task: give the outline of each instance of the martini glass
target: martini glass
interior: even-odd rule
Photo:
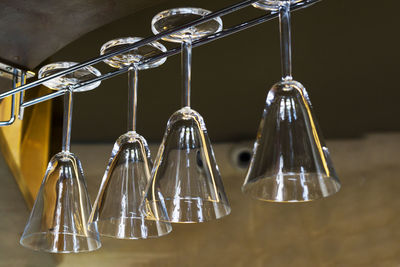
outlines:
[[[147,189],[145,201],[145,206],[150,217],[160,212],[154,204],[164,201],[169,221],[176,223],[192,223],[203,222],[223,217],[229,214],[231,209],[226,196],[204,121],[200,114],[190,107],[191,77],[191,63],[192,41],[222,30],[222,22],[219,17],[200,25],[191,27],[166,37],[162,39],[172,42],[181,43],[182,47],[183,99],[183,107],[172,115],[168,122],[164,137],[160,146],[152,174],[152,179]],[[178,8],[160,12],[152,19],[152,30],[154,35],[207,15],[210,11],[198,8]],[[163,199],[159,198],[162,194]]]
[[[53,156],[48,165],[47,170],[23,234],[20,240],[21,245],[34,250],[56,253],[74,253],[97,250],[101,245],[98,232],[94,228],[91,232],[87,228],[87,220],[91,210],[91,206],[82,167],[80,161],[70,150],[71,126],[73,99],[73,92],[82,92],[96,88],[101,82],[94,83],[73,90],[73,85],[96,77],[101,75],[99,71],[92,67],[84,67],[72,73],[48,81],[43,84],[53,90],[65,90],[62,151]],[[39,78],[44,77],[78,64],[73,62],[59,62],[44,66],[39,72]]]
[[[329,196],[339,191],[340,184],[332,163],[329,152],[324,142],[315,118],[307,92],[303,85],[292,78],[290,17],[290,5],[299,0],[285,1],[262,0],[254,4],[255,7],[267,10],[278,10],[279,14],[282,70],[282,79],[272,87],[267,96],[266,104],[254,147],[252,159],[242,188],[243,192],[259,200],[275,202],[306,202]]]
[[[143,210],[144,191],[150,179],[151,161],[150,152],[146,140],[140,135],[136,131],[137,92],[138,70],[153,68],[159,66],[165,62],[166,58],[144,64],[139,64],[141,60],[166,51],[165,47],[158,42],[154,42],[108,59],[104,62],[115,68],[121,68],[129,66],[128,75],[128,132],[120,136],[114,145],[109,162],[106,169],[89,221],[89,228],[97,229],[101,235],[120,239],[141,239],[164,236],[173,230],[167,220],[163,201],[157,203],[160,212],[157,217],[164,221],[146,219]],[[112,40],[104,44],[101,49],[101,55],[123,48],[143,39],[134,36]]]

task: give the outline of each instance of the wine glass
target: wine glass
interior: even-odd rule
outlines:
[[[190,223],[203,222],[220,218],[229,214],[231,209],[224,190],[218,167],[215,160],[214,153],[207,132],[204,121],[200,114],[190,107],[191,77],[191,63],[192,41],[222,30],[222,20],[218,17],[202,24],[188,28],[177,33],[164,37],[166,41],[181,43],[182,47],[183,99],[183,107],[172,115],[168,122],[164,137],[160,146],[152,174],[152,180],[148,187],[145,200],[145,206],[150,217],[157,217],[153,214],[160,212],[154,204],[164,200],[169,221],[176,223]],[[176,8],[161,12],[152,19],[152,32],[156,34],[202,17],[210,13],[210,11],[198,8]]]
[[[146,140],[136,132],[137,86],[139,69],[147,69],[159,66],[165,62],[166,57],[146,64],[139,64],[141,60],[166,51],[165,47],[158,42],[154,42],[108,59],[104,62],[115,68],[121,68],[129,66],[128,75],[128,132],[120,136],[114,145],[89,221],[89,229],[97,228],[101,235],[122,239],[140,239],[163,236],[172,231],[172,227],[167,221],[165,210],[162,201],[157,203],[159,211],[158,217],[164,221],[146,219],[142,206],[145,188],[150,179],[151,161],[150,152]],[[123,48],[141,40],[139,37],[127,37],[112,40],[104,44],[101,48],[101,55]]]
[[[292,78],[290,17],[290,4],[300,0],[284,1],[264,0],[255,3],[254,7],[270,10],[278,10],[279,14],[282,70],[282,79],[272,87],[268,94],[264,111],[254,146],[252,159],[242,188],[243,192],[258,200],[277,202],[301,202],[310,201],[329,196],[339,191],[340,184],[332,163],[329,152],[324,142],[315,118],[307,92],[303,85]]]
[[[101,247],[99,235],[95,228],[90,232],[87,228],[87,220],[91,210],[91,206],[80,160],[70,151],[71,126],[73,99],[73,92],[81,92],[93,89],[100,85],[99,81],[73,90],[73,85],[100,76],[100,72],[95,68],[88,66],[71,73],[48,81],[43,84],[53,90],[65,90],[62,151],[53,156],[48,165],[45,175],[25,229],[20,241],[21,245],[34,250],[56,253],[75,253],[95,250]],[[76,62],[59,62],[44,66],[39,72],[39,79],[76,65]]]

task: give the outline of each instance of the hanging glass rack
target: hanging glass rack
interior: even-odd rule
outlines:
[[[23,117],[24,109],[30,106],[64,95],[67,91],[63,90],[58,91],[24,102],[23,95],[26,90],[39,86],[48,81],[73,72],[81,68],[94,65],[112,57],[126,53],[137,48],[158,40],[164,37],[203,23],[213,19],[219,17],[229,14],[249,6],[259,1],[257,0],[246,0],[213,12],[201,18],[155,35],[143,39],[131,45],[82,62],[66,69],[36,80],[32,82],[26,83],[26,78],[31,78],[33,73],[21,70],[17,70],[12,73],[14,77],[13,82],[12,89],[0,94],[0,100],[10,96],[12,97],[10,120],[0,122],[0,126],[12,125],[15,120],[16,105],[16,94],[20,94],[18,118],[22,121]],[[265,15],[241,23],[200,39],[193,42],[192,46],[197,47],[222,38],[241,31],[260,24],[278,17],[279,11],[271,11]],[[129,65],[123,68],[103,74],[95,78],[73,85],[72,90],[97,82],[111,78],[127,72],[129,69]],[[181,46],[169,49],[165,52],[146,58],[139,62],[138,66],[146,64],[181,53]],[[291,11],[295,11],[312,5],[322,0],[305,0],[291,4]],[[20,79],[20,86],[17,87],[17,80]]]

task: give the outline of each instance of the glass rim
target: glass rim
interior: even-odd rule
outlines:
[[[89,252],[97,250],[101,248],[102,244],[99,238],[96,238],[83,235],[79,234],[61,232],[57,232],[57,234],[61,234],[80,237],[88,239],[93,240],[96,242],[96,247],[92,249],[67,250],[53,250],[41,248],[40,246],[31,246],[25,243],[24,241],[29,238],[30,238],[34,237],[32,236],[45,235],[52,233],[48,231],[44,231],[42,232],[38,232],[29,234],[25,236],[21,237],[19,244],[23,246],[23,247],[37,251],[52,253],[57,254],[69,254],[76,253]],[[94,232],[89,230],[89,232],[95,233],[96,235],[98,234]]]
[[[225,213],[221,216],[214,218],[216,219],[195,220],[188,221],[180,220],[182,221],[171,219],[168,215],[167,219],[163,219],[161,218],[157,220],[155,219],[150,219],[153,218],[147,215],[148,219],[146,220],[161,221],[159,222],[178,224],[187,224],[204,223],[211,222],[215,220],[219,220],[224,218],[231,214],[232,209],[229,203],[227,203],[220,201],[216,201],[207,199],[203,199],[203,202],[207,202],[212,203],[215,205],[226,208],[226,213]],[[181,200],[196,199],[193,197],[188,197],[182,198],[180,197],[177,199]],[[149,200],[150,203],[155,203],[161,200]],[[164,198],[164,202],[166,200],[174,200],[174,198]]]
[[[145,237],[135,236],[131,236],[121,237],[116,235],[108,234],[98,230],[98,222],[102,221],[103,222],[111,221],[113,219],[119,220],[120,219],[126,219],[124,218],[138,220],[143,220],[151,222],[155,222],[154,221],[168,225],[170,225],[170,222],[166,221],[158,220],[154,220],[148,219],[144,214],[143,217],[118,217],[120,218],[114,217],[110,217],[106,219],[103,219],[90,222],[87,225],[89,230],[93,229],[91,228],[95,228],[97,229],[100,236],[105,237],[107,237],[124,240],[122,239],[129,240],[145,239],[156,238],[161,237],[169,234],[173,231],[171,225],[169,230],[156,235],[148,235]]]

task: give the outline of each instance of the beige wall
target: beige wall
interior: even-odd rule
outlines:
[[[62,258],[59,266],[228,266],[396,266],[400,266],[400,214],[400,134],[380,134],[361,139],[333,141],[327,142],[342,183],[342,189],[337,195],[317,202],[301,204],[272,204],[250,200],[240,193],[240,187],[243,181],[244,172],[233,167],[230,161],[230,153],[237,144],[220,144],[214,146],[226,189],[232,208],[231,215],[221,220],[197,225],[174,225],[174,231],[168,236],[158,239],[138,241],[123,241],[103,238],[103,246],[99,251],[87,254],[69,255]],[[28,215],[14,181],[7,173],[6,167],[1,164],[2,182],[0,189],[0,233],[2,241],[0,245],[0,266],[56,266],[56,259],[48,254],[34,253],[20,247],[18,241]],[[81,159],[85,171],[92,200],[94,199],[113,144],[107,145],[73,145],[72,149]]]

